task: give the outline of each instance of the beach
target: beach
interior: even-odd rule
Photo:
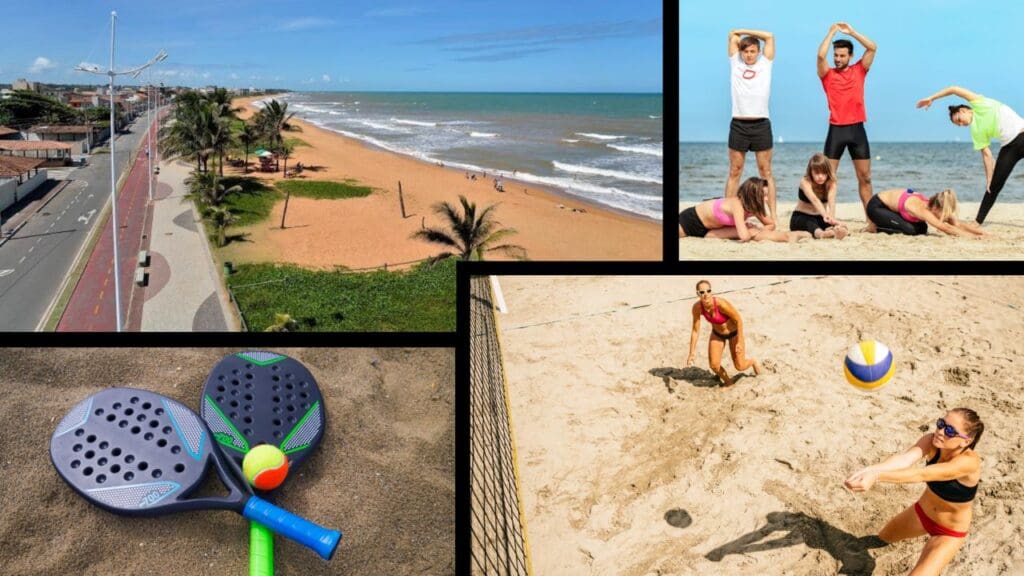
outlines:
[[[655,260],[661,257],[661,222],[605,208],[534,185],[504,178],[504,193],[494,189],[492,178],[468,180],[464,171],[432,164],[368,145],[296,119],[303,132],[286,133],[288,137],[299,138],[310,146],[298,146],[288,163],[290,168],[297,162],[320,169],[303,172],[302,177],[318,180],[353,181],[376,190],[368,197],[331,201],[292,197],[288,207],[288,228],[278,229],[284,202],[276,204],[269,219],[251,226],[232,228],[232,234],[248,234],[244,242],[235,242],[221,251],[222,258],[239,262],[288,262],[311,268],[337,267],[362,268],[420,260],[440,253],[440,246],[408,237],[423,226],[437,226],[443,224],[430,207],[443,200],[457,205],[460,193],[480,207],[500,203],[494,214],[502,226],[516,229],[519,233],[505,240],[525,247],[530,260]],[[236,99],[234,104],[246,107],[243,118],[250,118],[260,97]],[[249,175],[272,182],[280,178],[282,174],[253,172]],[[400,181],[407,218],[402,217],[398,187]],[[225,174],[241,174],[240,168],[225,168]],[[497,260],[509,258],[496,253],[486,257]]]
[[[534,574],[652,576],[715,574],[869,575],[894,576],[908,573],[922,551],[924,537],[874,549],[860,543],[920,496],[924,485],[880,483],[861,495],[848,492],[841,483],[853,472],[912,446],[948,409],[964,406],[977,410],[987,428],[977,448],[983,469],[968,538],[943,575],[978,576],[1024,573],[1024,482],[1019,460],[1024,393],[1018,366],[1024,347],[1024,281],[1003,277],[711,277],[713,288],[743,315],[747,355],[763,362],[765,373],[740,377],[733,388],[720,388],[707,363],[708,324],[702,319],[695,367],[685,367],[697,277],[503,277],[499,278],[509,312],[498,317],[521,490],[522,508]],[[841,361],[848,347],[862,339],[877,339],[892,348],[897,368],[893,380],[875,393],[862,392],[846,382]],[[728,356],[722,366],[735,375]]]
[[[679,254],[681,260],[911,260],[915,261],[936,260],[1017,260],[1023,257],[1020,247],[1024,241],[1024,203],[996,202],[982,229],[990,235],[980,239],[952,237],[931,228],[927,236],[911,236],[866,233],[860,231],[866,225],[862,205],[858,202],[839,202],[836,207],[836,217],[847,225],[852,234],[842,240],[805,240],[793,243],[757,242],[742,243],[734,240],[695,238],[679,238]],[[793,203],[779,200],[780,224],[778,229],[788,230]],[[973,221],[979,202],[959,202],[959,214],[964,221]],[[681,202],[680,211],[694,205],[694,202]]]
[[[344,534],[332,560],[325,561],[303,546],[276,537],[274,554],[277,574],[454,574],[454,357],[451,351],[439,349],[275,349],[304,363],[318,381],[327,414],[323,442],[273,497],[278,505]],[[108,386],[137,387],[161,393],[195,409],[208,372],[224,355],[239,352],[234,349],[4,348],[0,352],[0,391],[0,433],[5,437],[0,494],[5,509],[0,525],[0,556],[5,574],[110,576],[248,574],[249,530],[248,521],[231,511],[197,511],[152,518],[116,516],[88,503],[61,480],[50,460],[49,439],[65,414],[82,399]],[[201,486],[201,494],[227,494],[215,480]]]

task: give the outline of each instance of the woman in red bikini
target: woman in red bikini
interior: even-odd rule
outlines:
[[[768,181],[757,177],[748,178],[740,187],[736,196],[707,200],[683,210],[679,216],[679,237],[701,237],[731,239],[737,239],[742,242],[751,241],[766,241],[789,242],[812,237],[810,233],[803,231],[790,232],[775,230],[775,223],[768,214]],[[746,220],[754,215],[764,226],[760,229],[752,229],[747,226]]]
[[[758,361],[745,357],[745,344],[742,317],[726,299],[713,297],[710,283],[704,279],[697,284],[698,302],[692,307],[693,323],[687,367],[694,365],[695,353],[701,325],[700,319],[703,314],[712,327],[709,343],[709,365],[722,381],[722,387],[730,386],[734,383],[721,364],[722,353],[726,342],[728,342],[734,366],[738,372],[753,367],[755,374],[761,374],[761,367]]]
[[[877,482],[906,483],[925,482],[927,487],[916,503],[891,519],[877,536],[887,543],[929,534],[929,538],[911,576],[938,575],[952,559],[963,544],[972,518],[972,504],[980,481],[981,461],[974,449],[984,430],[984,424],[973,410],[966,408],[955,408],[937,421],[937,430],[921,437],[914,446],[903,454],[895,455],[880,463],[860,470],[845,481],[845,486],[856,493],[868,490]],[[926,457],[926,464],[923,468],[912,465]]]

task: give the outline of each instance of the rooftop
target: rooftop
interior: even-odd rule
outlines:
[[[46,141],[10,140],[0,140],[0,150],[18,151],[31,150],[71,150],[72,144],[68,142]]]
[[[42,134],[85,134],[90,131],[90,127],[85,125],[69,125],[67,126],[35,126],[26,131],[31,133]],[[1,131],[0,135],[4,134]]]
[[[44,159],[0,156],[0,178],[7,177],[6,178],[17,177],[39,167],[47,161]]]
[[[9,128],[4,126],[0,126],[0,136],[4,136],[6,135],[19,133],[19,131],[14,129]]]

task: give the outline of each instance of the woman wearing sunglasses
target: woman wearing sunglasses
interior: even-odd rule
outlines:
[[[702,280],[696,286],[699,299],[692,308],[693,321],[687,366],[693,366],[701,322],[701,316],[708,320],[712,328],[709,343],[709,364],[711,369],[721,379],[723,388],[735,384],[721,364],[722,354],[726,342],[728,342],[734,366],[737,371],[743,371],[753,366],[755,374],[761,374],[761,367],[757,360],[746,358],[742,317],[726,299],[713,297],[710,282]]]
[[[984,424],[973,410],[966,408],[955,408],[938,420],[936,431],[922,436],[915,445],[903,454],[895,455],[880,463],[860,470],[845,481],[845,486],[856,493],[868,490],[877,482],[906,483],[926,482],[926,489],[917,502],[892,518],[877,535],[887,543],[929,534],[928,539],[911,576],[938,575],[952,559],[963,544],[972,518],[972,502],[975,497],[980,479],[981,460],[974,449],[984,430]],[[922,458],[928,458],[924,467],[913,466]]]

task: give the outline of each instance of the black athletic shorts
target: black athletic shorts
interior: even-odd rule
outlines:
[[[695,207],[691,207],[682,211],[679,216],[679,223],[687,237],[704,237],[708,233],[708,229],[702,223],[698,215]]]
[[[926,235],[928,230],[927,223],[923,221],[912,223],[904,219],[900,214],[888,209],[876,193],[868,202],[866,209],[868,219],[875,224],[879,232],[891,234],[920,235]]]
[[[871,160],[869,143],[863,123],[846,125],[830,125],[824,148],[824,153],[827,158],[834,160],[840,159],[845,149],[849,148],[851,156],[854,160]]]
[[[812,215],[793,210],[790,221],[790,231],[805,231],[809,232],[813,235],[817,229],[826,230],[829,226],[821,215]]]
[[[773,138],[771,124],[769,118],[764,118],[749,120],[734,119],[731,120],[728,144],[730,149],[741,152],[753,151],[758,152],[773,149]]]

